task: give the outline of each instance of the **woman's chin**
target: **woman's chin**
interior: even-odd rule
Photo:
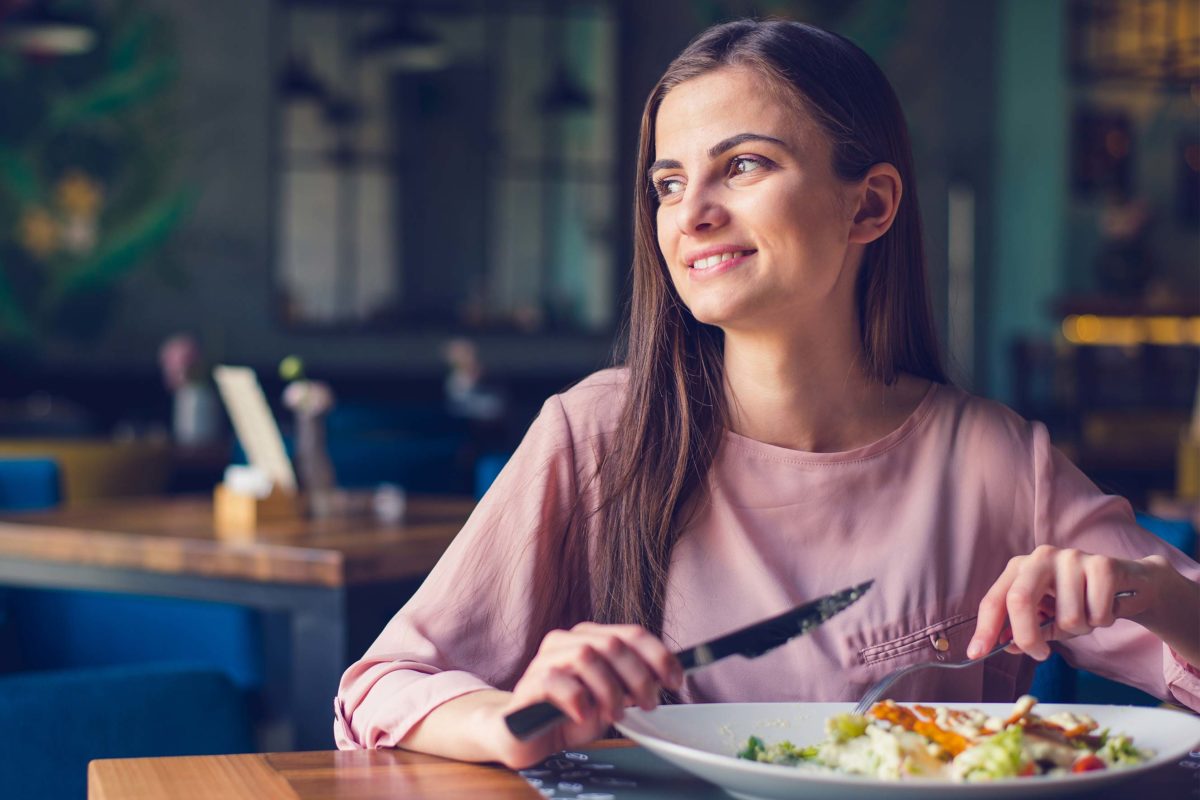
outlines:
[[[709,311],[699,310],[701,311],[693,310],[691,315],[700,323],[724,329],[730,323],[731,317],[727,314],[717,313]]]
[[[745,303],[699,303],[690,308],[693,317],[700,323],[726,329],[744,327],[755,320],[756,315]]]
[[[697,293],[689,297],[683,297],[686,306],[697,321],[706,324],[719,326],[746,313],[742,302],[735,302],[728,296],[720,297],[713,293],[707,296],[701,293]]]

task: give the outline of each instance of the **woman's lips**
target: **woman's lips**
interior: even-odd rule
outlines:
[[[757,251],[747,251],[741,255],[722,261],[712,267],[700,268],[688,267],[688,273],[689,280],[702,281],[713,279],[736,268],[755,255]]]

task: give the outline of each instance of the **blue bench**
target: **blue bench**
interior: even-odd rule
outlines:
[[[77,799],[86,795],[86,770],[89,759],[247,752],[253,749],[252,726],[247,712],[245,688],[261,682],[261,669],[245,609],[208,604],[82,592],[0,589],[0,721],[0,798]],[[54,506],[59,500],[59,471],[50,459],[0,459],[0,507],[30,509]]]
[[[0,676],[0,797],[46,800],[78,800],[86,796],[86,769],[90,759],[105,758],[224,754],[253,751],[251,727],[241,695],[227,677],[204,666],[164,663]]]
[[[261,623],[256,614],[239,606],[195,601],[74,590],[0,589],[0,671],[42,670],[181,660],[205,664],[227,675],[237,687],[248,694],[262,687],[264,674]],[[57,506],[60,496],[60,474],[54,460],[33,458],[0,458],[0,509],[32,510]]]

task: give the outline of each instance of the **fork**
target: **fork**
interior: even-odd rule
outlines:
[[[980,658],[951,663],[937,662],[924,662],[907,666],[894,671],[885,676],[870,688],[855,707],[853,713],[857,715],[862,715],[884,696],[887,691],[895,682],[913,672],[926,668],[959,669],[975,665],[1004,651],[1014,641],[1010,639],[1002,643]],[[1130,590],[1114,593],[1114,600],[1134,596],[1137,592]],[[1056,617],[1050,616],[1038,626],[1043,630],[1054,623]]]

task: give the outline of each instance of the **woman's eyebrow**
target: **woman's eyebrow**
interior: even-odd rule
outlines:
[[[662,169],[677,169],[682,168],[681,162],[671,159],[657,159],[647,171],[648,177],[652,177],[655,172]]]
[[[787,150],[791,150],[787,143],[777,138],[763,134],[744,132],[727,138],[719,142],[708,150],[707,154],[710,160],[724,152],[748,141],[763,141],[774,144]]]
[[[791,149],[787,143],[775,137],[749,132],[743,132],[727,138],[719,142],[707,151],[707,155],[710,160],[729,150],[749,141],[763,141],[779,146],[787,150]],[[651,176],[660,169],[678,169],[682,167],[681,162],[671,159],[657,159],[648,170],[648,175]]]

